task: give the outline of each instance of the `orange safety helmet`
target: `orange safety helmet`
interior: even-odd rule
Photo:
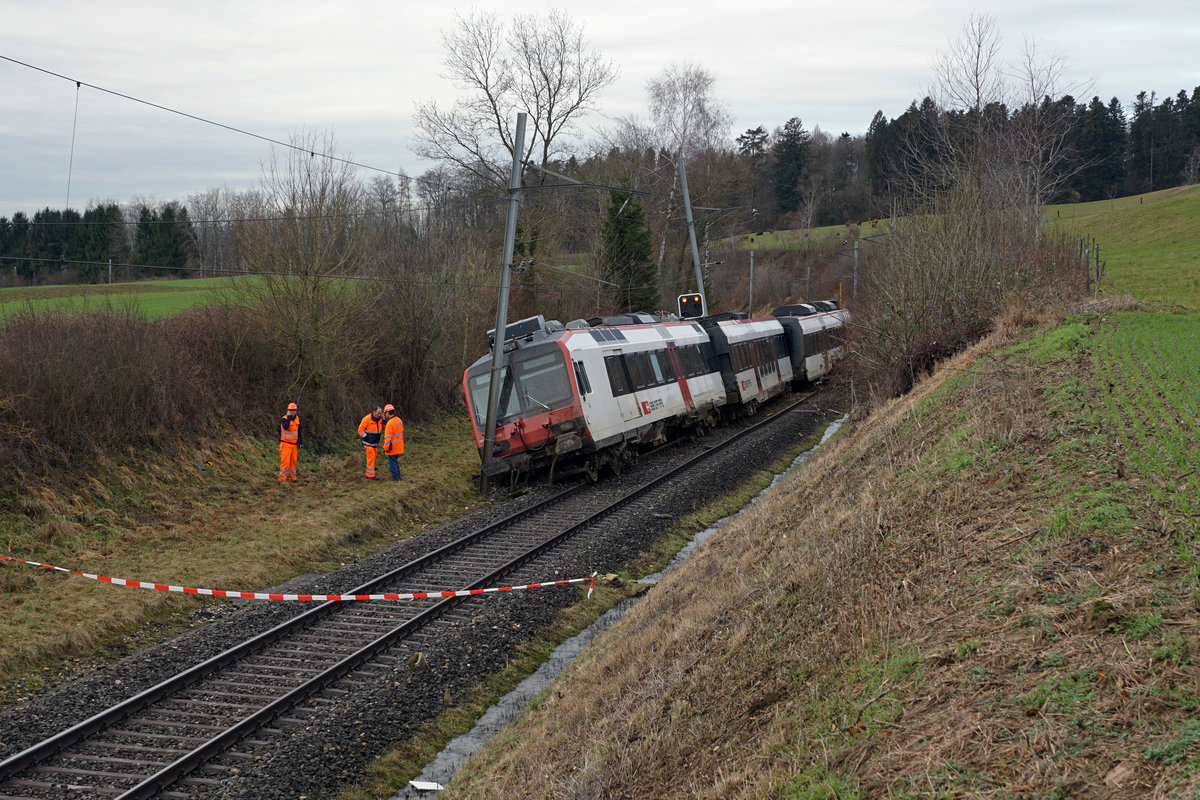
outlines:
[[[395,409],[393,405],[392,404],[388,404],[384,406],[383,410],[385,413],[390,411],[394,411]]]
[[[297,410],[297,405],[293,402],[288,404],[287,409],[288,410]]]

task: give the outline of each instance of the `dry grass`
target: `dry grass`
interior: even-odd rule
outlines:
[[[1197,791],[1200,765],[1191,719],[1200,691],[1192,661],[1197,639],[1195,577],[1188,569],[1196,523],[1175,518],[1164,536],[1144,480],[1110,469],[1109,442],[1077,405],[1088,400],[1055,394],[1066,383],[1091,381],[1090,362],[1068,347],[996,350],[1039,321],[1011,311],[991,338],[954,358],[907,396],[882,407],[730,526],[610,631],[532,713],[472,762],[446,797],[786,797],[1152,797]],[[1054,331],[1040,326],[1029,341],[1054,341]]]
[[[21,497],[21,511],[3,520],[0,548],[6,554],[103,575],[211,588],[255,590],[271,586],[300,573],[324,570],[456,515],[480,501],[470,479],[479,462],[465,418],[449,417],[426,424],[409,424],[404,483],[363,480],[361,450],[315,457],[301,450],[299,483],[277,483],[277,448],[252,440],[215,444],[196,450],[191,458],[170,461],[149,453],[99,465],[96,477],[66,494],[51,485],[32,490]],[[46,667],[54,669],[68,659],[90,658],[97,648],[121,647],[124,636],[172,612],[193,610],[206,600],[115,586],[10,563],[0,565],[0,676],[11,686],[26,685]]]

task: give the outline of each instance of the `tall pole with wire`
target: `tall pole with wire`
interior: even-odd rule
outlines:
[[[681,151],[679,158],[679,170],[681,181],[681,188],[684,201],[690,246],[694,264],[697,291],[704,297],[704,285],[701,265],[695,233],[695,228],[686,175],[685,156]],[[704,307],[707,308],[707,302],[704,300]]]
[[[521,176],[521,161],[523,152],[527,114],[518,113],[513,149],[513,159],[509,190],[508,210],[503,248],[502,271],[497,308],[495,331],[492,346],[492,354],[480,482],[480,491],[485,494],[488,490],[488,470],[493,457],[500,391],[498,384],[503,367],[505,332],[511,280],[517,218],[520,200]]]
[[[753,298],[754,292],[754,257],[755,251],[751,247],[749,262],[749,288],[748,313],[750,317],[754,316]]]

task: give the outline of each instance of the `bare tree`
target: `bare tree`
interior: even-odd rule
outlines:
[[[530,120],[523,160],[533,159],[542,167],[563,154],[562,141],[574,134],[577,122],[594,108],[599,93],[617,77],[614,66],[586,43],[582,27],[574,24],[564,11],[552,10],[545,17],[518,15],[508,33],[496,14],[476,11],[467,16],[456,15],[454,27],[443,33],[446,76],[467,93],[446,111],[433,102],[418,105],[414,120],[418,131],[414,150],[418,155],[471,173],[502,190],[507,187],[509,166],[514,146],[514,125],[517,112],[525,112]]]
[[[1066,123],[1074,101],[1058,96],[1063,68],[1060,60],[1040,61],[1028,45],[1022,62],[1013,68],[1000,62],[1000,39],[993,19],[973,14],[959,37],[937,63],[930,96],[914,113],[904,153],[909,218],[894,230],[887,243],[886,262],[879,258],[866,270],[863,312],[856,319],[864,334],[859,340],[860,354],[886,377],[885,396],[904,389],[924,370],[980,335],[1005,304],[1034,291],[1046,294],[1055,287],[1064,287],[1072,267],[1059,244],[1041,239],[1041,208],[1056,191],[1064,171]]]
[[[362,272],[374,248],[371,225],[361,224],[366,193],[348,164],[325,157],[334,154],[332,139],[299,134],[282,157],[277,152],[264,168],[262,187],[263,209],[268,215],[244,222],[239,226],[239,245],[246,264],[259,279],[240,285],[248,301],[262,311],[262,322],[285,355],[291,375],[290,394],[309,408],[309,430],[320,434],[334,413],[328,391],[335,379],[357,371],[373,344],[372,326],[365,324],[358,283],[346,278]]]
[[[679,159],[689,157],[702,148],[716,148],[724,146],[732,118],[726,106],[712,95],[716,78],[706,69],[694,64],[669,65],[661,75],[647,84],[652,123],[650,134],[659,151],[667,155],[665,167],[670,169],[670,182],[665,201],[659,204],[660,225],[657,270],[661,283],[669,234],[679,207],[679,180],[677,165]]]

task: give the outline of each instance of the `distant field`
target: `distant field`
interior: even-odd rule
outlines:
[[[1142,301],[1200,308],[1200,184],[1107,201],[1048,207],[1047,216],[1050,227],[1074,235],[1094,237],[1099,245],[1101,261],[1106,262],[1107,276],[1103,290],[1109,293],[1127,293]]]
[[[1110,294],[1126,294],[1151,303],[1200,308],[1200,184],[1112,200],[1050,206],[1046,210],[1047,227],[1070,237],[1095,237],[1107,271],[1103,290]],[[38,311],[99,311],[129,308],[152,319],[168,317],[215,300],[218,289],[233,287],[235,281],[255,280],[247,277],[160,280],[118,284],[54,286],[0,289],[0,319],[23,309]],[[803,230],[771,230],[735,237],[733,244],[739,250],[788,250],[829,247],[854,234],[865,239],[886,234],[890,222],[883,218],[874,225],[869,220],[853,226],[835,225]],[[559,268],[571,272],[581,269],[578,264]]]
[[[236,283],[250,278],[203,278],[199,279],[165,280],[95,285],[67,285],[0,289],[0,318],[26,310],[38,312],[52,311],[65,312],[119,310],[131,309],[149,319],[169,317],[191,308],[211,302],[220,295],[220,290],[232,288]]]

